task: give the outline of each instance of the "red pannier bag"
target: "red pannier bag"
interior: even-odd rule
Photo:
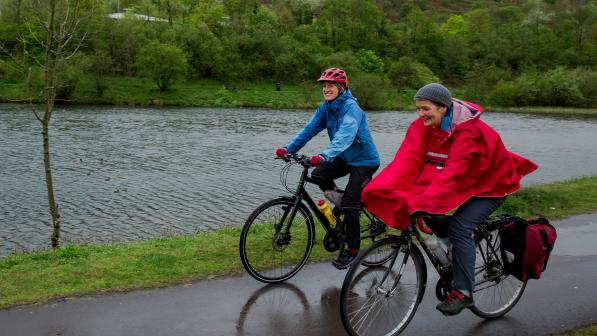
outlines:
[[[554,245],[557,235],[556,230],[545,218],[541,218],[525,220],[516,216],[513,221],[502,228],[500,232],[500,249],[505,271],[520,280],[524,281],[530,278],[539,279],[542,273],[546,268],[549,257]]]

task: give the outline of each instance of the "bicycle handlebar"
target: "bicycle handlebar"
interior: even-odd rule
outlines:
[[[298,163],[304,167],[309,168],[313,167],[310,163],[310,159],[309,157],[304,155],[300,155],[296,153],[292,154],[287,152],[284,156],[280,157],[276,157],[275,159],[279,159],[283,160],[288,163],[289,163],[293,161],[297,163]]]

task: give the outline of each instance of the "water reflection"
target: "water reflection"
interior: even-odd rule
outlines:
[[[268,335],[272,334],[287,335],[293,334],[298,330],[302,330],[307,323],[310,307],[309,303],[304,293],[297,287],[290,283],[281,283],[279,284],[269,284],[262,287],[251,295],[241,309],[237,323],[236,329],[239,336],[252,335]]]
[[[280,162],[273,160],[273,149],[284,144],[308,119],[310,111],[292,110],[179,108],[74,107],[57,109],[50,126],[56,195],[63,219],[63,242],[94,242],[125,241],[171,234],[183,234],[241,224],[257,205],[273,197],[286,194],[279,181]],[[26,106],[0,105],[0,187],[0,255],[13,250],[31,249],[48,246],[51,227],[48,214],[41,154],[40,126]],[[513,114],[487,113],[483,118],[500,132],[509,148],[538,162],[541,168],[522,182],[527,184],[567,179],[576,176],[594,174],[597,155],[595,120],[561,119]],[[414,114],[402,112],[372,112],[367,115],[384,166],[391,160]],[[305,154],[319,153],[328,142],[327,135],[321,133],[304,150]]]

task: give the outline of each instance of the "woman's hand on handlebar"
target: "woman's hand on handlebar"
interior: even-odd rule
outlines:
[[[323,161],[326,160],[320,155],[315,155],[310,158],[309,162],[312,167],[316,167],[318,165]]]
[[[277,149],[275,153],[276,155],[276,159],[280,159],[286,161],[284,162],[289,162],[294,161],[300,164],[305,167],[314,167],[322,161],[326,160],[320,155],[310,157],[303,155],[288,152],[285,146]],[[321,158],[318,160],[313,158],[317,157]]]
[[[288,152],[288,150],[284,147],[279,147],[275,152],[276,156],[281,158],[285,156]]]

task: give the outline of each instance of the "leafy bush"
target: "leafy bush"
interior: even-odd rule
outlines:
[[[490,101],[494,104],[505,107],[509,106],[513,106],[515,101],[517,97],[516,88],[512,82],[499,82],[494,89],[491,94]]]
[[[23,69],[21,65],[11,60],[4,60],[0,59],[0,80],[2,81],[16,83],[22,80],[25,76],[25,69]]]
[[[349,77],[349,82],[353,74],[359,71],[358,60],[354,53],[351,51],[344,51],[342,52],[333,53],[322,58],[319,63],[322,64],[322,71],[330,67],[339,67],[346,71]]]
[[[217,106],[226,107],[234,107],[238,105],[238,102],[235,100],[232,92],[224,86],[223,85],[215,94],[215,99],[216,97],[215,103]]]
[[[494,89],[491,94],[491,99],[493,103],[502,106],[557,106],[580,107],[590,105],[591,103],[588,97],[595,94],[595,90],[594,85],[596,76],[589,71],[585,72],[578,70],[569,70],[562,67],[558,67],[545,73],[528,74],[524,74],[512,82],[500,82]],[[586,92],[587,97],[582,92]]]
[[[579,89],[584,98],[585,106],[590,107],[597,107],[597,71],[592,71],[588,69],[579,69],[577,74],[578,86]]]
[[[387,99],[387,95],[389,84],[389,80],[385,77],[382,76],[364,73],[358,73],[353,76],[351,87],[351,91],[358,100],[360,106],[365,109],[371,109],[380,108],[388,104],[384,101]]]
[[[74,93],[76,89],[78,83],[82,75],[86,60],[82,55],[77,57],[73,58],[68,62],[63,64],[59,73],[60,75],[60,79],[59,84],[56,90],[56,96],[55,98],[58,103],[65,103],[71,100]]]
[[[379,73],[383,72],[384,63],[382,59],[378,56],[377,56],[375,52],[370,50],[361,50],[356,54],[357,60],[357,66],[363,71],[367,73]]]
[[[156,42],[151,42],[146,46],[141,48],[137,63],[138,70],[140,74],[154,80],[161,92],[167,91],[172,83],[179,79],[184,75],[187,68],[187,61],[183,52],[178,46]]]
[[[409,57],[401,57],[396,63],[392,63],[389,65],[388,74],[391,82],[394,85],[401,88],[412,88],[417,89],[431,82],[439,82],[439,78],[425,65],[416,61]]]
[[[555,106],[582,106],[584,100],[582,94],[579,89],[576,80],[575,71],[571,71],[567,70],[562,67],[557,67],[541,76],[538,83],[540,90],[540,97],[544,103],[544,105]]]

